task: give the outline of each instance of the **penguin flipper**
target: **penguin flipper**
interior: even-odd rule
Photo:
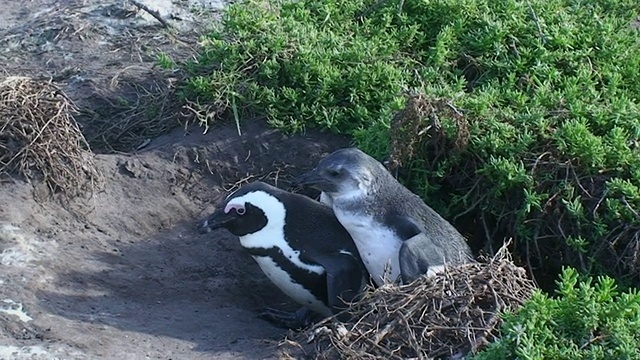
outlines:
[[[403,284],[407,284],[413,281],[422,275],[427,274],[430,270],[434,271],[436,267],[442,266],[443,258],[439,249],[435,246],[433,241],[426,234],[421,232],[405,241],[402,244],[399,251],[399,261],[401,277]]]
[[[334,313],[346,308],[348,303],[352,301],[364,288],[364,282],[365,276],[363,268],[357,258],[350,254],[346,253],[335,254],[322,256],[317,256],[314,260],[324,267],[327,276],[328,304]]]

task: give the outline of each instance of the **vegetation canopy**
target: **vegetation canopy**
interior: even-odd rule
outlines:
[[[551,298],[538,290],[522,309],[514,313],[505,314],[502,329],[502,338],[471,359],[481,360],[524,359],[522,360],[545,359],[571,360],[576,359],[640,359],[640,294],[636,291],[620,293],[613,279],[606,277],[580,279],[576,269],[564,268],[558,285],[557,298]]]
[[[635,0],[508,0],[499,2],[484,0],[372,1],[368,0],[268,2],[254,0],[235,3],[225,14],[221,26],[203,39],[204,50],[199,58],[185,67],[192,74],[184,93],[189,100],[215,105],[218,116],[231,108],[237,119],[250,115],[264,115],[273,126],[296,132],[310,125],[352,135],[357,145],[379,159],[390,154],[403,182],[482,245],[498,245],[506,236],[515,238],[514,252],[534,271],[539,268],[556,274],[562,265],[571,265],[595,273],[606,273],[637,284],[640,277],[638,258],[640,247],[640,153],[637,149],[640,130],[638,99],[640,92],[640,37],[632,24],[639,11]]]

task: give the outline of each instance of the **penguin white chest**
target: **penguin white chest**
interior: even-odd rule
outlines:
[[[373,278],[377,285],[382,285],[385,274],[393,282],[400,276],[399,253],[402,244],[401,240],[394,231],[374,220],[372,217],[340,210],[334,208],[335,215],[343,226],[349,233],[353,239],[363,261],[367,269]],[[391,267],[387,271],[386,267]]]
[[[263,272],[276,287],[299,304],[306,306],[324,316],[329,316],[333,313],[327,306],[302,285],[295,282],[289,273],[283,270],[282,265],[269,256],[252,256]],[[273,248],[279,248],[284,258],[282,261],[288,261],[301,271],[308,271],[321,275],[325,272],[322,266],[306,264],[300,260],[300,253],[289,246],[282,233],[276,233],[264,229],[255,233],[239,237],[241,245],[246,248],[260,248],[264,249]]]
[[[263,256],[253,256],[254,260],[257,262],[261,269],[270,280],[275,285],[284,293],[295,301],[304,306],[306,306],[324,316],[329,316],[332,314],[330,309],[322,302],[317,299],[311,292],[299,284],[294,282],[289,274],[280,268],[276,262],[272,258]]]

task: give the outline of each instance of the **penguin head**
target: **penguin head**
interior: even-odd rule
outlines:
[[[382,164],[357,148],[346,148],[335,151],[321,160],[316,168],[302,175],[295,180],[296,185],[304,185],[311,186],[326,193],[335,198],[344,196],[351,197],[360,197],[366,195],[372,191],[375,179],[379,172],[388,173]]]
[[[204,222],[203,227],[206,231],[214,230],[220,228],[224,228],[236,236],[243,236],[255,233],[263,229],[284,224],[285,210],[284,206],[270,191],[270,186],[261,182],[255,182],[244,186],[227,197],[221,207],[216,211]]]

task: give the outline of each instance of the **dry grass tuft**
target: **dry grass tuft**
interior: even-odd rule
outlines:
[[[88,190],[92,191],[102,177],[95,165],[88,145],[73,116],[76,111],[75,106],[60,89],[50,81],[41,81],[26,77],[9,77],[0,82],[0,174],[10,174],[22,176],[29,180],[42,180],[53,193],[61,192],[70,197],[75,197]]]
[[[292,352],[304,352],[306,356],[315,359],[410,359],[461,358],[482,349],[498,336],[502,322],[499,313],[517,309],[533,294],[535,286],[524,270],[513,263],[505,245],[494,258],[484,259],[480,262],[447,268],[444,272],[430,278],[422,277],[411,284],[399,286],[389,283],[377,289],[366,292],[362,299],[352,304],[348,311],[352,316],[352,320],[346,323],[337,322],[334,317],[325,320],[302,332],[292,334],[289,339],[283,342],[284,357],[293,357]]]
[[[143,148],[150,140],[183,124],[187,117],[182,111],[182,104],[176,93],[179,80],[177,75],[169,75],[160,70],[145,72],[146,68],[142,66],[131,66],[121,70],[116,76],[112,77],[107,87],[103,87],[99,84],[93,84],[93,89],[90,97],[93,108],[81,108],[82,115],[91,126],[90,130],[87,134],[88,141],[96,148],[108,152],[126,152]]]
[[[469,139],[469,126],[465,117],[454,105],[451,99],[433,98],[421,93],[408,95],[407,103],[404,109],[398,112],[394,117],[391,128],[392,150],[390,167],[392,169],[403,166],[424,151],[419,147],[430,138],[435,147],[432,158],[439,158],[448,151],[464,149],[468,145]],[[447,129],[443,127],[443,118],[452,119],[451,123],[455,125],[455,141],[451,143],[447,140],[446,133]]]
[[[93,2],[75,2],[45,9],[13,27],[0,31],[0,65],[0,70],[15,74],[30,74],[42,72],[42,57],[36,54],[47,53],[47,76],[52,76],[56,83],[63,84],[66,92],[74,100],[80,111],[76,119],[83,127],[84,134],[95,153],[128,152],[146,146],[150,140],[182,124],[182,106],[176,94],[176,87],[183,75],[172,59],[190,59],[198,50],[198,36],[216,15],[205,6],[197,17],[192,11],[197,10],[178,4],[171,10],[181,16],[182,21],[170,21],[171,25],[146,18],[147,13],[155,16],[152,8],[141,10],[140,3],[123,1],[110,4],[100,4]],[[164,70],[159,65],[172,65]]]

